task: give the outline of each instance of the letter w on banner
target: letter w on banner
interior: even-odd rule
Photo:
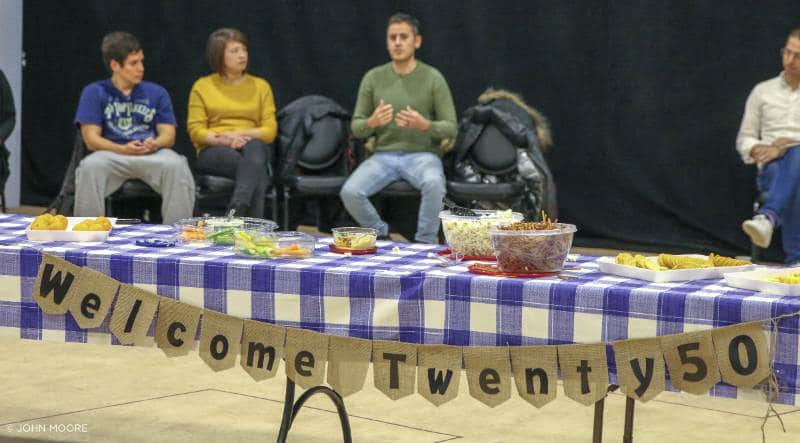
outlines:
[[[49,255],[43,254],[42,262],[35,280],[32,294],[33,298],[40,307],[44,313],[52,315],[62,315],[66,313],[69,307],[71,297],[76,293],[73,286],[77,286],[75,281],[78,277],[81,271],[80,267],[60,258]]]
[[[761,320],[732,326],[714,329],[712,334],[716,355],[723,381],[738,387],[750,389],[761,382],[769,376],[770,368],[766,338],[763,330]]]
[[[438,406],[457,397],[458,393],[462,359],[461,348],[457,346],[439,345],[420,345],[418,349],[418,393],[435,405]]]
[[[665,389],[665,369],[662,351],[660,345],[660,338],[652,338],[636,339],[613,342],[617,372],[621,391],[629,397],[645,402],[654,398]]]

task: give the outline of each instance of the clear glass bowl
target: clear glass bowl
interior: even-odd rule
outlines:
[[[466,256],[494,256],[494,251],[488,232],[491,228],[510,224],[523,220],[523,214],[508,210],[504,211],[488,210],[475,210],[478,216],[463,216],[453,215],[448,209],[439,213],[446,242],[453,253],[462,254]]]
[[[277,227],[277,223],[270,220],[256,218],[240,217],[211,217],[205,219],[205,234],[206,240],[209,244],[227,246],[234,245],[234,235],[237,230],[250,230],[257,229],[267,231],[274,231]]]
[[[377,229],[358,227],[341,227],[332,229],[334,243],[339,250],[365,250],[375,247],[378,233]]]
[[[277,228],[277,224],[270,220],[254,218],[238,217],[195,217],[178,220],[174,225],[178,232],[177,240],[183,243],[197,243],[226,246],[230,246],[234,244],[234,235],[237,230],[252,229],[261,229],[265,231],[272,231]]]
[[[187,218],[179,220],[173,225],[177,231],[177,236],[176,240],[182,243],[206,243],[205,228],[205,217],[194,217],[192,218]]]
[[[252,258],[305,258],[313,256],[316,243],[315,237],[301,232],[293,231],[274,231],[257,228],[255,229],[238,229],[234,235],[234,249],[237,254]]]
[[[576,227],[571,224],[555,223],[556,229],[550,230],[516,230],[491,229],[488,233],[491,238],[494,253],[497,258],[497,267],[501,272],[518,273],[553,272],[560,271],[572,245],[573,237]]]

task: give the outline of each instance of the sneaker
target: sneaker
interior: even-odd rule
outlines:
[[[752,243],[761,248],[768,248],[770,244],[773,231],[773,225],[767,216],[760,214],[756,214],[752,219],[744,221],[742,224],[742,228],[746,234],[750,237]]]

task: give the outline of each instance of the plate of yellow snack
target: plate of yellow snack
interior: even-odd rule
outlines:
[[[116,218],[96,217],[68,217],[46,213],[36,217],[26,230],[27,238],[32,241],[58,241],[81,242],[101,242],[107,239],[115,223]]]
[[[749,261],[722,256],[712,253],[708,255],[690,254],[659,254],[655,256],[647,256],[623,252],[614,257],[602,257],[598,259],[600,271],[611,274],[654,282],[663,282],[686,281],[704,279],[721,278],[728,273],[747,271],[753,269],[754,265]]]
[[[790,268],[766,268],[733,274],[725,274],[725,280],[726,284],[733,287],[780,295],[796,296],[800,295],[800,267],[792,267]]]

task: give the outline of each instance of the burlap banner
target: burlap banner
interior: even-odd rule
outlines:
[[[87,267],[82,267],[77,277],[77,281],[73,286],[74,293],[71,297],[69,311],[79,326],[85,329],[99,327],[105,319],[117,294],[120,285],[118,281],[104,274]]]
[[[169,357],[185,355],[193,349],[199,320],[202,312],[201,308],[178,302],[170,298],[160,297],[155,339],[157,346]]]
[[[350,395],[362,389],[369,367],[372,349],[372,341],[363,339],[334,336],[330,336],[329,341],[327,375],[327,383],[338,393],[343,397]]]
[[[463,354],[464,364],[466,371],[470,395],[490,407],[494,407],[508,400],[511,394],[511,373],[509,349],[505,347],[463,347]]]
[[[284,347],[286,332],[286,328],[272,324],[249,320],[244,320],[244,327],[242,341],[242,351],[240,363],[243,368],[254,380],[259,381],[274,377],[284,353]]]
[[[287,377],[305,389],[322,384],[327,374],[327,381],[340,395],[347,396],[362,389],[371,358],[373,365],[375,386],[393,401],[416,392],[438,406],[458,396],[463,355],[470,395],[492,408],[510,399],[512,373],[518,394],[533,406],[540,407],[555,399],[559,367],[567,397],[585,405],[591,405],[606,396],[609,379],[605,343],[550,346],[474,347],[414,344],[323,335],[313,331],[279,326],[208,311],[125,284],[91,269],[77,266],[60,258],[44,254],[31,295],[45,314],[64,315],[68,310],[82,329],[101,327],[110,314],[109,329],[122,344],[144,344],[156,310],[159,314],[154,338],[157,344],[169,357],[187,354],[193,347],[200,326],[200,357],[215,371],[232,368],[239,354],[241,367],[256,381],[275,377],[281,360],[285,356]],[[738,387],[749,389],[769,378],[771,369],[768,345],[761,320],[727,327],[654,338],[623,340],[613,343],[620,388],[627,396],[646,403],[665,389],[665,361],[674,387],[695,394],[703,394],[721,380]]]
[[[770,375],[770,365],[766,338],[760,321],[719,328],[712,330],[712,334],[717,360],[723,381],[736,386],[749,389],[765,380]]]
[[[621,391],[629,397],[645,402],[654,398],[665,389],[665,366],[659,338],[645,338],[619,341],[613,343],[618,378]]]
[[[159,297],[142,289],[126,284],[121,284],[109,327],[109,328],[120,343],[144,345],[146,336],[159,303]]]
[[[207,365],[215,371],[219,371],[232,368],[236,362],[236,358],[239,354],[242,334],[243,319],[214,311],[204,310],[201,323],[200,350],[200,357],[205,361]]]
[[[80,274],[82,268],[65,260],[51,255],[43,254],[42,261],[35,280],[32,293],[33,299],[40,307],[44,313],[51,315],[63,315],[68,311],[71,297],[76,293],[74,289],[75,281]]]
[[[325,370],[328,352],[328,344],[329,336],[309,330],[291,328],[287,328],[286,335],[286,371],[287,377],[300,386],[306,389],[322,384],[325,374]]]
[[[510,348],[511,365],[518,394],[525,400],[539,409],[557,397],[558,359],[556,346],[543,346],[516,346]]]
[[[711,387],[720,381],[720,377],[710,331],[698,331],[689,333],[664,336],[660,338],[662,351],[670,374],[670,380],[673,386],[684,391],[695,394],[706,394]]]
[[[413,344],[391,341],[373,340],[372,356],[375,387],[391,399],[396,400],[414,393],[415,388],[417,361],[417,347]]]
[[[606,396],[608,387],[608,373],[606,355],[606,345],[602,343],[594,344],[561,345],[557,346],[559,364],[564,382],[564,391],[568,397],[584,405],[591,405]]]
[[[418,385],[418,393],[437,406],[453,399],[458,395],[459,382],[461,373],[462,359],[461,348],[457,346],[439,345],[419,345],[418,350],[418,365],[417,369]]]

